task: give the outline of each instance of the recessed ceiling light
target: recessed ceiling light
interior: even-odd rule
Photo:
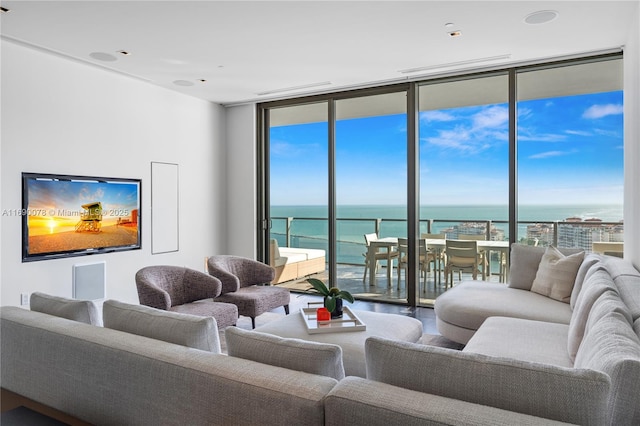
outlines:
[[[0,7],[0,11],[3,13],[6,13],[10,12],[10,9],[4,7]]]
[[[458,30],[454,31],[449,32],[449,36],[452,37],[458,37],[462,35],[462,32]]]
[[[529,14],[524,18],[524,22],[528,24],[532,24],[533,25],[546,23],[556,19],[559,15],[557,11],[551,10],[540,10],[542,11],[537,11]]]
[[[199,79],[198,81],[202,83],[204,83],[208,80],[204,79]]]
[[[117,57],[108,53],[102,52],[91,52],[89,56],[97,60],[109,62],[118,60],[117,59]]]
[[[194,84],[193,82],[185,80],[177,80],[173,81],[173,84],[180,86],[193,86]]]
[[[131,55],[131,53],[129,51],[121,50],[116,53],[119,53],[125,56]]]
[[[447,27],[448,29],[453,27],[455,25],[452,23],[447,23],[444,25],[446,29]]]

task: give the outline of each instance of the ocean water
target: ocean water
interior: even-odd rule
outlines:
[[[364,234],[375,232],[377,223],[379,223],[380,236],[407,236],[406,206],[382,205],[337,205],[337,254],[339,263],[363,264]],[[327,249],[328,224],[326,219],[328,215],[327,206],[271,206],[271,216],[272,220],[271,237],[277,239],[279,245],[287,246],[286,237],[287,222],[290,227],[291,246],[295,247],[318,248]],[[442,206],[422,206],[420,210],[420,233],[428,232],[428,221],[433,221],[430,233],[439,233],[463,221],[492,221],[495,227],[504,231],[505,239],[508,239],[508,205],[488,205],[468,206],[444,205]],[[518,238],[526,237],[526,227],[533,222],[546,222],[563,221],[568,218],[592,219],[597,218],[605,222],[620,222],[623,217],[623,207],[619,205],[521,205],[518,210]],[[294,218],[291,222],[283,218]]]

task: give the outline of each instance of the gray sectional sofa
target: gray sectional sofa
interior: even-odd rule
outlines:
[[[507,364],[522,363],[536,373],[554,371],[573,379],[586,372],[596,374],[591,378],[606,383],[608,389],[606,399],[598,411],[600,416],[590,415],[587,419],[565,418],[570,422],[616,425],[640,425],[640,273],[630,262],[611,256],[589,254],[579,263],[569,295],[562,301],[536,293],[532,285],[541,278],[539,268],[546,249],[514,245],[512,249],[512,281],[509,285],[479,281],[462,283],[439,297],[435,304],[438,329],[443,335],[466,345],[461,355],[465,360],[506,360]],[[540,383],[552,399],[566,403],[568,395],[575,394],[596,404],[599,389],[586,390],[578,386],[565,392],[551,392],[545,383]],[[516,387],[530,393],[536,390],[531,377],[523,375]],[[479,373],[474,368],[462,370],[473,375]],[[568,404],[564,410],[566,415],[571,410]]]
[[[330,351],[329,345],[283,338],[250,331],[239,331],[242,341],[255,334],[253,343],[244,345],[245,351],[261,340],[269,339],[258,356],[274,365],[216,353],[216,342],[204,336],[197,344],[201,350],[184,346],[195,342],[183,336],[193,324],[163,325],[153,332],[157,338],[150,338],[115,329],[97,326],[16,307],[1,307],[0,312],[2,336],[1,343],[1,385],[3,390],[2,411],[22,404],[72,424],[119,425],[269,425],[284,424],[307,425],[385,425],[394,424],[417,425],[442,424],[493,425],[547,425],[556,423],[548,419],[394,386],[385,383],[351,376],[339,379],[325,374],[336,369],[319,369],[314,373],[290,369],[302,365],[305,370],[321,363],[300,363],[300,356],[293,364],[274,352],[274,345],[286,342],[288,347],[281,353],[291,356],[292,351],[301,350],[318,357],[321,352],[329,354],[323,363],[332,366],[340,349]],[[122,328],[139,321],[130,313],[122,318],[104,318],[104,324]],[[199,330],[217,328],[210,318],[198,326]],[[178,337],[167,335],[167,327],[177,331]],[[160,339],[175,338],[175,344]],[[232,350],[239,355],[244,351],[240,348]],[[114,308],[121,309],[123,304],[114,303]]]
[[[219,353],[215,320],[165,312],[159,313],[151,308],[106,301],[103,310],[102,327],[93,324],[95,314],[90,303],[77,301],[74,309],[59,309],[54,305],[65,301],[53,299],[35,305],[43,313],[15,307],[0,307],[2,410],[24,401],[49,408],[94,425],[251,425],[255,424],[344,425],[542,425],[565,424],[602,425],[640,425],[640,274],[627,261],[588,256],[581,264],[574,304],[562,302],[571,312],[568,323],[493,316],[483,320],[463,351],[373,337],[365,343],[367,378],[343,376],[340,346],[283,338],[253,331],[235,330],[227,340],[230,356]]]

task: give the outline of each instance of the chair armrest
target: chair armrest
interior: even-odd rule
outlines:
[[[240,287],[240,280],[228,270],[229,269],[227,256],[218,256],[216,257],[210,257],[207,262],[207,268],[210,275],[218,279],[222,284],[221,294],[224,294],[237,291]]]
[[[229,255],[218,255],[209,257],[207,264],[209,274],[219,279],[222,283],[222,294],[236,291],[241,287],[245,287],[253,285],[270,283],[275,277],[275,269],[272,267],[261,262],[242,257]]]
[[[171,306],[171,299],[169,293],[149,282],[142,274],[138,273],[135,278],[140,304],[168,311]]]
[[[275,269],[271,266],[258,261],[256,261],[249,259],[244,259],[244,263],[243,267],[235,271],[240,281],[240,285],[243,287],[254,285],[268,284],[275,279]]]
[[[184,276],[183,283],[185,290],[185,297],[189,302],[199,300],[210,298],[215,298],[221,295],[222,287],[222,282],[217,278],[195,270],[187,269]]]

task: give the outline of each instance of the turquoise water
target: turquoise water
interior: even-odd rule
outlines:
[[[376,205],[348,206],[337,206],[337,249],[338,263],[363,264],[364,234],[376,231],[376,220],[383,219],[380,223],[380,236],[406,236],[406,206]],[[327,221],[328,211],[326,206],[271,206],[272,223],[271,236],[278,240],[279,245],[286,246],[286,219],[272,219],[283,216],[296,218],[290,223],[291,246],[295,247],[318,248],[327,249],[328,226]],[[508,240],[508,205],[462,206],[455,206],[422,206],[420,216],[421,220],[420,233],[428,232],[427,220],[434,220],[430,233],[438,233],[463,221],[493,221],[495,227],[504,231],[504,238]],[[623,207],[614,205],[575,205],[571,206],[553,205],[519,206],[518,214],[520,222],[545,222],[562,221],[573,216],[583,219],[598,218],[605,222],[618,222],[622,220]],[[518,238],[526,236],[527,223],[521,223],[518,227]]]

